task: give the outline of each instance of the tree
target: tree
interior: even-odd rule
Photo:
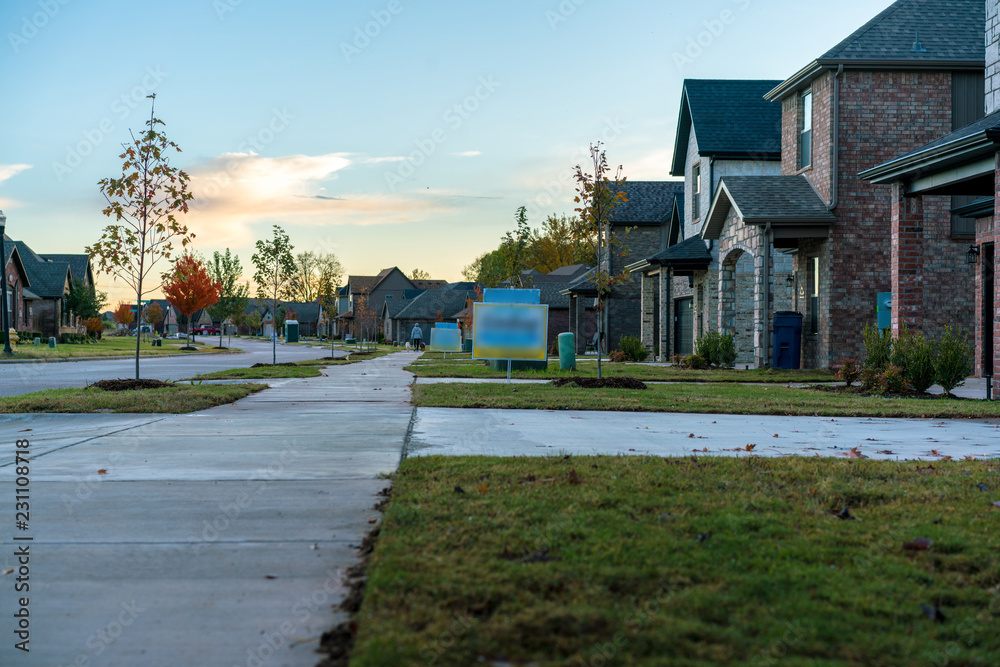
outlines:
[[[532,231],[527,221],[526,206],[520,206],[515,215],[516,228],[513,233],[509,231],[505,233],[499,249],[500,255],[499,261],[504,278],[510,285],[519,287],[523,286],[522,274],[527,268],[529,255],[528,251],[532,236]]]
[[[68,309],[76,315],[84,319],[99,318],[102,310],[107,304],[107,292],[98,291],[94,286],[89,286],[77,280],[73,280],[67,303]]]
[[[151,303],[146,306],[143,315],[143,319],[150,327],[155,334],[157,325],[163,321],[164,315],[162,307],[156,303]]]
[[[122,327],[128,328],[134,320],[135,315],[130,304],[123,302],[119,302],[112,314],[113,321]]]
[[[262,317],[260,312],[256,310],[245,315],[243,319],[250,330],[257,336],[256,332],[260,331],[262,324]]]
[[[318,287],[318,301],[323,313],[323,321],[327,326],[327,335],[329,336],[331,344],[331,357],[333,354],[333,333],[332,329],[333,322],[337,314],[337,288],[331,277],[327,275],[321,275],[320,281]]]
[[[339,283],[343,274],[343,267],[334,253],[318,253],[310,251],[306,251],[297,254],[294,259],[295,269],[295,274],[285,296],[287,300],[309,303],[314,301],[322,294],[321,285],[325,280],[335,285]]]
[[[482,283],[486,288],[497,288],[506,278],[502,252],[498,249],[483,254],[476,258],[473,263],[465,267],[462,272],[467,281]]]
[[[242,276],[242,267],[239,258],[227,248],[224,255],[216,250],[213,255],[213,261],[208,267],[211,277],[221,285],[220,297],[216,303],[209,308],[209,314],[221,321],[219,347],[222,348],[222,339],[226,320],[230,320],[235,324],[237,318],[243,314],[249,303],[250,286],[246,283],[239,284],[239,280]]]
[[[541,229],[533,231],[529,253],[528,268],[547,274],[563,266],[582,264],[592,267],[596,262],[596,258],[591,250],[590,239],[579,240],[574,233],[574,224],[572,219],[564,215],[560,217],[551,214],[543,224]]]
[[[418,268],[414,268],[409,277],[413,280],[430,280],[431,278],[430,274],[423,270]]]
[[[100,317],[92,317],[84,320],[84,325],[88,333],[95,339],[99,339],[103,330],[103,322]]]
[[[170,259],[175,241],[185,248],[194,236],[177,218],[177,213],[188,213],[188,203],[194,196],[188,192],[189,175],[171,166],[168,155],[172,151],[181,152],[177,144],[169,140],[159,127],[165,124],[154,115],[155,94],[147,97],[152,100],[150,117],[146,124],[146,129],[138,138],[130,130],[131,142],[123,144],[124,152],[118,156],[123,160],[121,178],[105,178],[98,182],[107,204],[102,213],[116,222],[105,228],[100,239],[85,250],[97,260],[98,270],[122,279],[136,294],[136,308],[140,309],[143,296],[160,288],[159,284],[150,285],[147,280],[157,262],[163,258]],[[140,377],[140,339],[136,336],[135,368],[136,380]]]
[[[195,312],[213,305],[218,301],[222,285],[213,279],[205,265],[201,260],[190,254],[184,254],[175,261],[172,271],[163,275],[162,289],[167,301],[190,321]],[[190,342],[190,333],[186,341]]]
[[[622,243],[629,230],[625,229],[619,234],[612,234],[610,225],[614,210],[620,204],[628,201],[625,189],[626,178],[622,175],[623,167],[619,166],[611,179],[606,155],[599,142],[590,146],[590,153],[593,164],[593,174],[585,173],[580,165],[575,166],[576,194],[574,201],[581,205],[574,210],[579,214],[572,224],[573,238],[591,245],[597,264],[590,277],[597,291],[598,336],[597,340],[598,378],[602,377],[601,361],[604,311],[608,296],[614,287],[627,281],[631,274],[624,269],[619,273],[611,273],[611,261],[614,248]]]
[[[361,332],[361,338],[370,344],[368,350],[372,349],[372,343],[377,339],[378,319],[378,314],[366,288],[362,290],[356,301],[354,311],[355,321],[359,327]]]
[[[258,300],[270,300],[272,317],[276,315],[280,296],[288,287],[295,275],[296,267],[292,252],[293,248],[287,235],[279,225],[273,225],[273,239],[268,241],[260,240],[256,242],[257,252],[253,254],[252,261],[256,268],[254,279],[257,285]],[[272,336],[272,364],[276,364],[276,336]]]

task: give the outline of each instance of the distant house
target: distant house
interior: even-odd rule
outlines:
[[[7,311],[9,325],[16,330],[32,330],[33,316],[33,304],[38,297],[29,288],[31,282],[25,270],[19,247],[14,241],[5,236],[5,256],[2,261],[8,277],[7,293],[2,302]]]
[[[321,309],[318,301],[311,302],[288,302],[280,304],[286,309],[286,319],[293,319],[290,314],[294,312],[294,318],[299,324],[299,336],[314,336],[318,335]]]
[[[461,313],[467,306],[467,300],[475,298],[475,291],[469,291],[439,289],[426,291],[411,300],[391,318],[391,327],[390,331],[392,340],[403,342],[408,341],[413,327],[419,324],[424,335],[424,340],[430,342],[430,330],[436,322],[456,323]]]
[[[378,318],[381,314],[386,300],[403,300],[415,290],[435,290],[447,288],[447,281],[439,280],[424,280],[414,281],[409,279],[397,266],[382,270],[377,276],[349,276],[345,294],[338,293],[338,332],[346,336],[351,336],[357,333],[357,307],[364,298]]]
[[[77,333],[76,317],[70,311],[67,304],[72,285],[72,274],[68,262],[49,260],[37,254],[24,241],[11,242],[9,246],[15,244],[33,294],[38,297],[30,301],[29,308],[32,330],[39,331],[45,337],[58,337],[63,333]]]

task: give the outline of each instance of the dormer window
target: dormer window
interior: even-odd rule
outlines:
[[[811,166],[811,152],[812,146],[811,135],[812,131],[813,103],[812,91],[810,90],[803,94],[801,98],[802,106],[799,152],[799,168],[804,169]]]
[[[692,175],[692,196],[691,219],[696,220],[700,218],[701,177],[701,171],[700,164],[693,166]]]

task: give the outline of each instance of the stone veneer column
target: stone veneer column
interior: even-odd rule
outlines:
[[[767,283],[769,279],[770,269],[765,263],[767,253],[760,252],[753,258],[754,270],[754,298],[753,302],[754,316],[753,334],[754,356],[755,367],[762,368],[766,365],[768,356],[766,348],[767,344],[768,313],[766,309],[766,294]],[[761,249],[767,241],[766,237],[761,239]],[[763,238],[763,231],[760,232]]]
[[[892,184],[891,207],[891,234],[892,334],[898,336],[904,325],[911,330],[920,331],[923,325],[923,226],[924,218],[922,197],[905,197],[904,184],[897,182]]]
[[[671,270],[667,267],[661,267],[659,278],[659,292],[660,300],[659,321],[660,325],[659,332],[659,339],[660,361],[665,362],[669,361],[673,354],[671,331],[671,313],[673,301],[672,297]]]
[[[655,305],[656,291],[656,283],[653,277],[644,272],[640,274],[641,278],[641,295],[640,299],[641,313],[640,332],[641,330],[641,341],[645,348],[651,353],[653,352],[654,344]]]

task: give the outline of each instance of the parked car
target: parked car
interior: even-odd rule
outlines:
[[[194,327],[190,330],[192,334],[209,335],[220,335],[221,332],[219,328],[211,326],[204,325],[202,326]]]

